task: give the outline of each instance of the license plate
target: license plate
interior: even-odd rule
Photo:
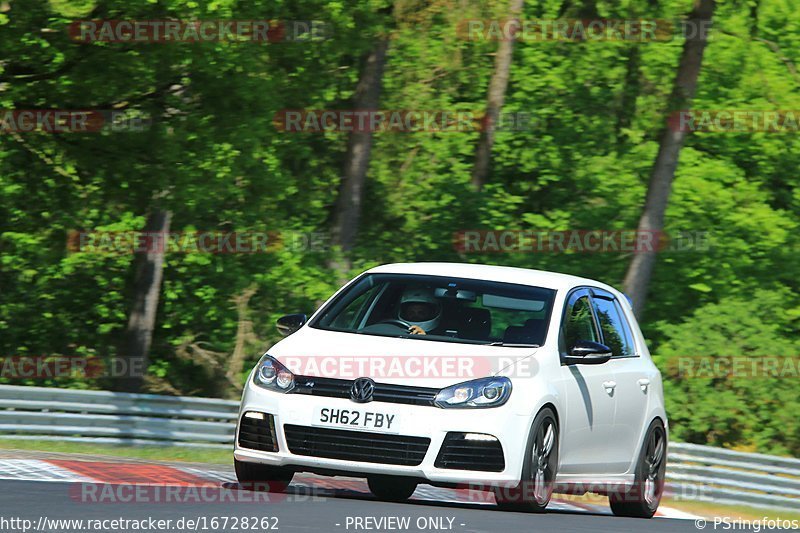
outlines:
[[[395,414],[390,414],[376,411],[364,410],[330,408],[324,407],[316,409],[314,420],[314,425],[321,426],[332,426],[350,429],[371,430],[378,430],[385,433],[397,433],[399,426],[399,417]]]

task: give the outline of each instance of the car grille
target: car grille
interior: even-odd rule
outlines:
[[[247,415],[254,412],[247,412],[242,417],[240,421],[239,428],[238,443],[240,447],[262,451],[273,452],[278,452],[278,446],[273,415],[264,413],[258,413],[264,415],[263,419],[249,417]]]
[[[373,394],[373,401],[414,405],[433,406],[435,397],[440,390],[436,388],[418,387],[380,383],[375,383],[375,388]],[[340,398],[350,398],[350,390],[353,380],[304,376],[295,376],[295,386],[290,393]]]
[[[429,438],[321,428],[292,425],[283,425],[289,450],[292,454],[354,461],[409,466],[415,466],[421,463],[430,444]]]
[[[433,466],[439,468],[494,472],[502,472],[505,466],[502,446],[498,440],[466,440],[464,433],[448,432]]]

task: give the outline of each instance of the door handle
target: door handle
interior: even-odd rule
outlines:
[[[617,384],[613,381],[605,381],[607,382],[603,382],[603,386],[608,394],[612,394]]]
[[[646,378],[642,378],[637,381],[638,384],[643,392],[647,392],[648,387],[650,384],[650,380]]]

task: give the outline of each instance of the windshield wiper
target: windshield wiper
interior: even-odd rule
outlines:
[[[516,343],[506,343],[502,341],[494,341],[494,342],[483,344],[489,346],[493,346],[516,347],[522,347],[537,348],[542,347],[538,344]]]

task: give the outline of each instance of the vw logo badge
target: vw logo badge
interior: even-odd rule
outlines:
[[[350,389],[350,397],[354,402],[363,403],[370,402],[373,396],[375,384],[373,380],[369,378],[356,378],[354,381]]]

